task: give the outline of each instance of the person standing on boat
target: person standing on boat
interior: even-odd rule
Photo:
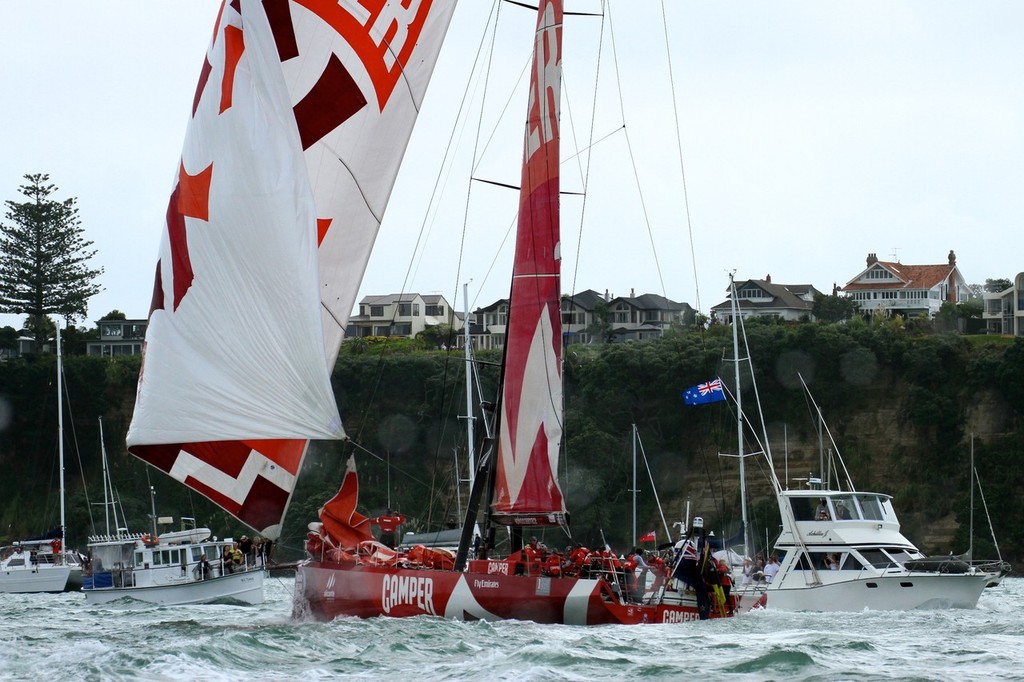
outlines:
[[[395,539],[395,535],[397,528],[405,522],[406,518],[405,516],[388,508],[385,514],[375,518],[371,519],[371,523],[380,527],[381,531],[380,542],[393,550],[396,544]]]
[[[779,569],[779,558],[775,555],[771,555],[768,563],[764,568],[764,574],[766,582],[770,584],[777,573]]]
[[[242,535],[238,547],[242,555],[244,562],[247,566],[250,562],[250,556],[253,550],[253,541],[246,535]],[[255,564],[254,558],[252,563]]]
[[[200,571],[201,580],[206,580],[210,578],[212,570],[206,555],[204,552],[201,556],[199,565]]]
[[[704,565],[709,559],[709,550],[706,540],[703,517],[693,517],[692,526],[685,537],[677,545],[676,567],[673,573],[673,577],[687,584],[695,592],[700,620],[708,619],[710,615],[711,601],[711,588],[705,580],[703,574]]]

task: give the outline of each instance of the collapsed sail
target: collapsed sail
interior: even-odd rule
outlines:
[[[309,440],[344,436],[329,377],[393,183],[455,3],[447,0],[392,0],[364,3],[312,0],[230,0],[222,5],[200,77],[180,162],[167,211],[134,414],[128,435],[129,451],[205,495],[263,535],[276,538]]]
[[[514,263],[506,344],[497,461],[492,519],[508,525],[554,525],[564,523],[566,508],[556,477],[562,434],[562,408],[559,222],[559,121],[561,63],[562,0],[544,0],[539,7],[529,99]]]

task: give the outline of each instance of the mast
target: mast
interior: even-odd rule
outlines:
[[[473,407],[472,374],[473,370],[471,350],[471,334],[469,318],[468,283],[464,283],[463,293],[464,297],[464,341],[465,371],[467,422],[467,449],[468,461],[467,465],[469,488],[472,489],[475,478],[474,425]]]
[[[632,424],[632,478],[633,482],[632,487],[632,547],[637,547],[637,491],[636,459],[637,449],[637,429],[636,424]]]
[[[102,416],[98,418],[99,424],[99,428],[101,451],[101,456],[102,472],[104,492],[104,500],[105,522],[106,534],[110,536],[110,520],[109,515],[111,502],[108,495],[108,476],[107,459],[103,435],[103,427]]]
[[[967,555],[969,560],[973,559],[974,518],[974,478],[976,474],[974,463],[974,435],[972,432],[970,444],[970,469],[969,476],[970,498],[969,545]]]
[[[63,414],[63,370],[60,326],[58,321],[56,328],[57,361],[58,423],[58,443],[60,484],[60,535],[62,554],[66,543],[66,534],[65,530],[66,518],[65,500],[64,459]]]
[[[745,479],[743,424],[742,393],[740,381],[740,363],[738,333],[739,322],[738,295],[734,280],[734,273],[730,273],[730,292],[732,319],[733,323],[732,328],[734,359],[735,392],[737,407],[737,430],[739,470],[741,505],[741,516],[743,527],[743,535],[744,557],[749,557],[748,530],[748,518]]]

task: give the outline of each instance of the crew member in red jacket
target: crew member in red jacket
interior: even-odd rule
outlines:
[[[395,549],[395,533],[398,527],[404,523],[406,518],[403,514],[396,512],[389,508],[384,515],[371,519],[371,523],[379,526],[381,530],[380,542],[390,548]]]

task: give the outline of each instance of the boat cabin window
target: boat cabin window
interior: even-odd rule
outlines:
[[[833,563],[838,567],[841,561],[840,554],[832,552],[816,551],[815,552],[801,553],[797,568],[800,570],[811,570],[812,565],[817,571],[832,570]]]
[[[789,498],[794,518],[797,521],[808,521],[815,520],[815,513],[818,502],[818,498],[796,497]]]
[[[882,521],[885,517],[882,502],[877,495],[857,495],[856,498],[862,512],[864,519]]]
[[[831,498],[834,513],[833,517],[837,520],[855,520],[860,519],[860,514],[857,508],[852,495],[847,496],[838,496]]]
[[[885,551],[898,563],[902,564],[915,558],[905,550],[898,548],[885,548]]]
[[[894,565],[894,561],[886,553],[879,549],[861,549],[860,552],[863,557],[875,568],[886,568]]]

